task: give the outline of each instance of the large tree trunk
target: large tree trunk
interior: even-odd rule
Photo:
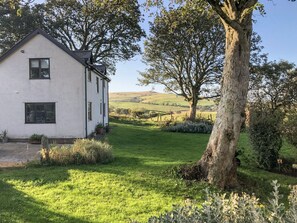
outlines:
[[[223,21],[226,32],[226,46],[225,61],[222,81],[221,94],[221,99],[218,108],[216,120],[206,149],[201,159],[194,165],[181,170],[184,178],[191,179],[203,179],[222,188],[237,186],[237,177],[236,172],[237,166],[235,158],[235,154],[240,134],[240,129],[245,117],[245,109],[249,80],[250,41],[252,30],[252,24],[251,15],[249,15],[238,29],[233,28]]]
[[[242,30],[236,30],[226,24],[224,24],[226,32],[226,47],[225,60],[221,92],[221,99],[218,108],[215,124],[206,149],[198,164],[200,170],[203,177],[209,182],[223,188],[230,186],[235,186],[237,182],[235,153],[240,134],[240,129],[245,117],[245,109],[249,80],[250,39],[252,30],[251,18]]]
[[[193,97],[192,101],[190,103],[190,111],[189,120],[194,121],[196,118],[197,105],[198,101],[196,98],[197,97]]]

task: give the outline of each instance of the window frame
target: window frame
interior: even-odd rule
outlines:
[[[50,58],[29,58],[29,79],[32,80],[47,80],[51,78],[50,71]],[[48,67],[49,74],[49,77],[41,77],[41,60],[48,60],[49,69]],[[31,62],[32,61],[34,60],[38,60],[39,64],[39,68],[38,66],[39,72],[39,78],[33,78],[31,74],[32,65]]]
[[[91,69],[88,69],[88,82],[92,82],[92,74]]]
[[[88,111],[87,109],[88,115],[88,121],[92,121],[92,102],[88,102]]]
[[[56,103],[54,102],[27,102],[23,103],[25,104],[25,124],[56,124]],[[34,117],[35,121],[33,122],[27,121],[27,105],[36,105],[34,106],[41,105],[53,105],[54,107],[53,112],[54,110],[54,120],[50,122],[36,122],[36,115],[35,113],[35,119]],[[34,109],[36,114],[36,109],[35,107],[35,109]],[[46,121],[46,116],[45,119]]]
[[[99,92],[99,77],[96,77],[96,90],[98,94]]]
[[[103,106],[103,116],[106,117],[106,103],[104,101]]]

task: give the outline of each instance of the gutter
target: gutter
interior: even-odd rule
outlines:
[[[104,81],[106,80],[102,78],[102,103],[103,117],[102,115],[103,119],[103,126],[105,126],[105,119],[104,121],[105,114],[105,109],[106,111],[105,107],[107,106],[104,106],[104,102],[105,102],[104,98],[104,94],[105,88],[106,87]]]
[[[87,128],[88,122],[88,118],[87,103],[87,68],[85,65],[85,135],[86,133],[85,138],[89,137],[88,136],[88,126]]]

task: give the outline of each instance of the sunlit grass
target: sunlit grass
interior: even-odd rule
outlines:
[[[108,139],[109,143],[113,146],[115,159],[113,163],[105,165],[86,165],[62,167],[32,167],[25,169],[4,170],[0,171],[0,222],[128,222],[132,219],[141,222],[146,222],[151,215],[158,215],[166,210],[171,210],[173,204],[183,204],[186,197],[190,197],[199,201],[203,194],[203,189],[208,186],[204,183],[193,182],[189,183],[177,178],[170,174],[172,167],[181,164],[192,163],[200,158],[206,146],[209,135],[205,134],[188,134],[163,132],[155,126],[132,125],[113,123]],[[249,185],[255,187],[249,192],[254,192],[258,195],[267,195],[271,180],[278,179],[282,185],[297,184],[296,178],[282,176],[264,171],[260,171],[250,164],[249,159],[243,159],[243,164],[239,171],[241,178],[246,182],[255,182]],[[247,137],[243,134],[240,141],[240,146],[245,148],[245,155],[249,156],[250,152]],[[289,148],[285,148],[281,153],[290,154]]]

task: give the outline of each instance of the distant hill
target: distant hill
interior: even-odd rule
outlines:
[[[152,91],[146,91],[144,92],[122,92],[110,93],[110,106],[113,108],[122,108],[139,109],[143,109],[155,111],[169,112],[186,111],[189,109],[189,105],[187,101],[185,101],[183,97],[172,94],[160,93]],[[201,100],[198,104],[198,109],[204,111],[214,111],[216,106],[212,100]]]

